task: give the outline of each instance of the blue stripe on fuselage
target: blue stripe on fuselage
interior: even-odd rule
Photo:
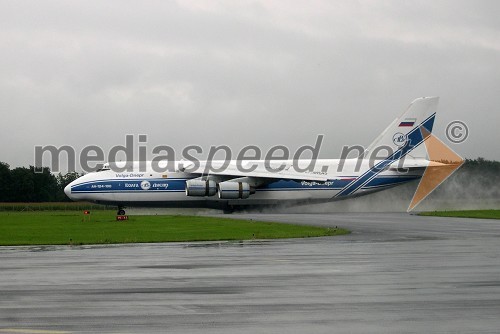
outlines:
[[[108,179],[106,180],[90,181],[72,186],[71,191],[73,193],[116,192],[143,192],[147,191],[156,192],[160,192],[185,191],[185,183],[186,179],[138,179],[116,180]],[[144,182],[148,182],[149,186],[145,185]]]
[[[106,179],[86,182],[72,187],[72,193],[135,193],[158,192],[184,192],[186,179],[134,179],[120,180]],[[257,191],[292,191],[296,190],[300,191],[307,190],[339,190],[344,188],[351,182],[350,178],[344,180],[340,179],[333,180],[329,180],[325,182],[303,181],[283,180],[276,181],[258,188]],[[384,187],[401,184],[421,177],[414,175],[381,175],[374,178],[364,185],[363,188],[375,188]],[[148,181],[151,187],[144,189],[140,184],[145,181]]]
[[[280,180],[258,188],[257,191],[282,191],[305,190],[338,190],[342,189],[352,181],[348,180],[329,180],[325,183],[304,181]],[[370,188],[390,186],[405,183],[421,177],[417,175],[385,175],[376,177],[365,185],[366,188]]]

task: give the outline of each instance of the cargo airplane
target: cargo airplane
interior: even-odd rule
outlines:
[[[425,97],[414,100],[403,114],[394,120],[366,150],[361,158],[343,159],[317,159],[312,170],[304,171],[304,167],[310,165],[311,160],[251,161],[230,161],[224,169],[206,172],[207,160],[196,165],[192,162],[178,161],[172,164],[170,169],[163,172],[155,172],[151,162],[132,162],[128,171],[116,171],[107,163],[99,171],[87,174],[70,183],[64,190],[67,196],[73,200],[117,206],[119,215],[124,215],[126,207],[196,207],[215,208],[231,211],[237,208],[294,204],[323,203],[367,194],[383,190],[421,178],[428,164],[440,164],[428,160],[426,153],[416,154],[414,149],[420,145],[432,131],[439,97]],[[221,165],[224,161],[212,161],[211,166]],[[369,156],[376,151],[376,158]]]

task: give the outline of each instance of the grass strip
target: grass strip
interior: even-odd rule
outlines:
[[[226,218],[195,216],[169,216],[165,215],[149,216],[130,216],[128,221],[116,221],[114,211],[93,211],[90,216],[85,216],[79,211],[38,211],[36,212],[0,212],[0,245],[56,245],[71,244],[75,245],[90,244],[144,243],[194,241],[237,240],[291,238],[314,237],[339,235],[351,233],[343,228],[327,228]]]
[[[500,219],[500,210],[462,210],[458,211],[442,211],[422,212],[418,215],[425,216],[431,216],[448,217],[471,218],[494,219]]]
[[[0,202],[0,211],[60,211],[68,211],[99,210],[106,210],[115,209],[115,206],[108,206],[93,204],[86,202]]]

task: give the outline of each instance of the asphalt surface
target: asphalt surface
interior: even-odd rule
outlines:
[[[110,246],[54,247],[0,247],[0,333],[92,332],[147,333],[155,332],[252,333],[408,333],[498,333],[500,329],[500,221],[421,217],[404,214],[372,214],[236,215],[253,219],[345,227],[353,231],[350,236],[270,241],[150,244]]]

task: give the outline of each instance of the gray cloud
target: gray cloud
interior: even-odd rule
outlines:
[[[250,2],[80,1],[19,1],[0,3],[0,138],[2,145],[0,160],[15,166],[33,163],[33,145],[72,145],[78,148],[94,143],[104,148],[123,143],[125,134],[148,133],[149,145],[168,144],[179,149],[189,144],[226,144],[236,149],[249,144],[256,144],[266,148],[276,144],[288,144],[292,149],[304,144],[313,144],[317,133],[325,134],[322,157],[337,157],[343,144],[369,144],[416,96],[441,95],[441,103],[435,131],[443,140],[446,123],[459,118],[469,124],[471,135],[469,141],[452,147],[462,156],[500,159],[498,126],[500,119],[497,100],[500,92],[500,23],[496,17],[500,6],[496,1],[384,2],[338,2],[320,1],[290,4],[274,1]]]

